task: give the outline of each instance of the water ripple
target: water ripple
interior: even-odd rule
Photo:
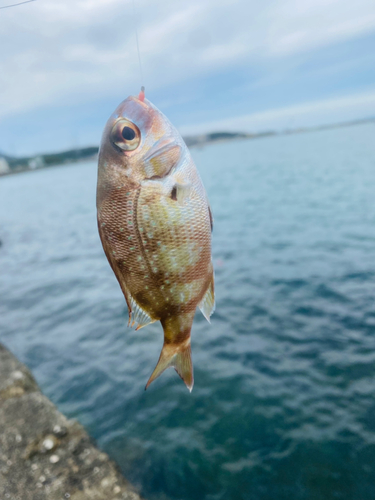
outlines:
[[[373,126],[369,126],[296,136],[222,144],[193,152],[209,194],[215,220],[213,255],[216,272],[217,309],[210,326],[198,312],[195,320],[192,339],[196,384],[191,395],[171,369],[145,392],[143,388],[158,358],[162,343],[161,326],[154,324],[138,332],[126,330],[127,314],[124,300],[101,249],[95,224],[95,164],[62,167],[1,179],[0,215],[0,322],[1,340],[31,367],[44,392],[67,414],[80,420],[148,499],[263,500],[369,500],[375,497],[375,308],[375,208],[374,201],[375,184]]]

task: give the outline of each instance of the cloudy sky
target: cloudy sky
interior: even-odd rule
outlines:
[[[119,102],[129,95],[138,93],[141,84],[146,85],[146,96],[162,110],[184,134],[218,130],[240,130],[253,131],[324,123],[375,116],[375,0],[133,0],[108,0],[37,0],[31,3],[0,11],[0,151],[18,155],[60,150],[73,147],[98,144],[105,121]],[[136,47],[135,25],[137,24],[143,71],[141,78]],[[0,0],[0,7],[9,4],[12,0]]]

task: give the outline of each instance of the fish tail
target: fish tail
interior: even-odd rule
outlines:
[[[183,343],[176,344],[165,342],[162,349],[159,360],[152,374],[147,383],[146,388],[169,367],[174,367],[177,372],[191,393],[194,384],[193,367],[191,356],[190,335]]]

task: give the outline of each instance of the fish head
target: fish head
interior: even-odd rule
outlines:
[[[106,124],[101,143],[99,157],[99,184],[102,177],[108,185],[108,182],[135,187],[145,180],[162,178],[168,175],[182,158],[183,151],[186,147],[179,133],[164,115],[147,99],[141,100],[131,95],[119,105]]]

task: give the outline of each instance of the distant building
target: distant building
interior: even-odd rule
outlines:
[[[5,158],[0,157],[0,175],[2,175],[8,173],[10,170],[8,163],[5,159]]]
[[[28,163],[30,169],[36,169],[41,168],[45,166],[45,164],[44,160],[42,156],[38,156],[29,160]]]

